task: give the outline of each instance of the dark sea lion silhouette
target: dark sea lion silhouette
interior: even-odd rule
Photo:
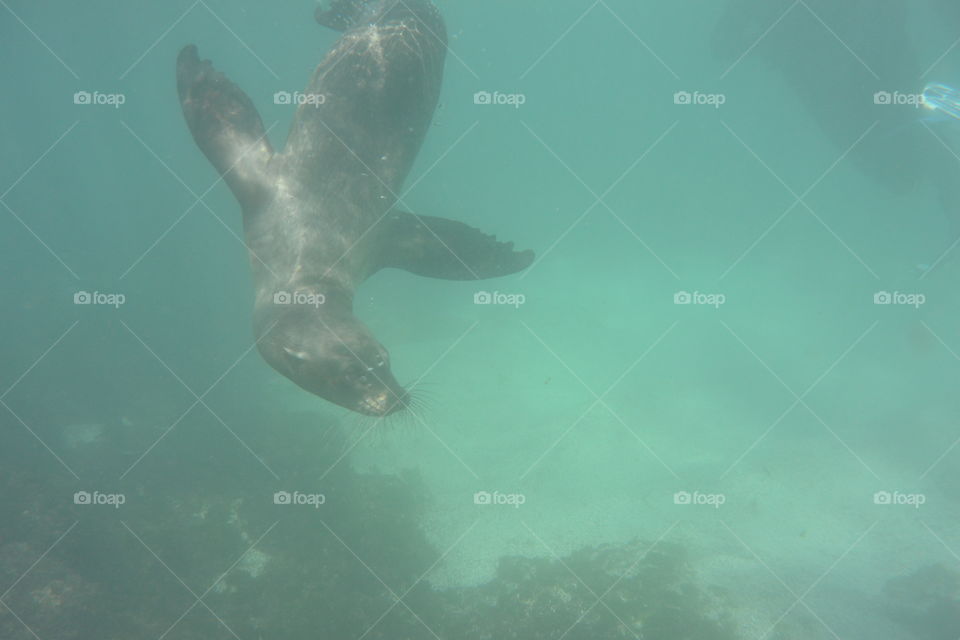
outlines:
[[[408,406],[409,396],[391,373],[388,353],[352,311],[354,291],[364,280],[382,268],[393,267],[434,278],[469,280],[507,275],[528,267],[534,256],[460,222],[394,210],[395,202],[427,131],[438,99],[446,50],[446,30],[438,10],[427,0],[340,0],[316,13],[317,22],[344,33],[318,66],[300,101],[284,150],[273,150],[251,99],[207,61],[201,61],[194,46],[184,47],[177,60],[177,83],[183,113],[195,141],[232,190],[242,208],[245,239],[250,253],[255,287],[254,328],[260,353],[273,368],[306,390],[363,415],[384,416]]]
[[[793,91],[811,119],[843,158],[849,157],[853,164],[878,186],[900,197],[916,192],[918,185],[932,184],[954,236],[960,233],[960,185],[952,152],[918,122],[922,111],[907,105],[888,104],[892,93],[918,94],[931,79],[929,62],[914,41],[913,33],[927,33],[937,22],[954,26],[960,17],[960,4],[955,0],[932,0],[923,4],[890,0],[809,0],[799,3],[788,0],[729,0],[713,35],[713,52],[729,70],[739,66],[741,60],[760,59],[780,74]],[[802,125],[792,120],[790,130],[809,138]],[[929,17],[921,18],[924,4],[931,12]],[[769,82],[764,75],[758,82]]]

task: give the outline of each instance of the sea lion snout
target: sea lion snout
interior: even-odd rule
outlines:
[[[406,408],[409,403],[409,395],[395,379],[390,368],[389,354],[364,325],[351,314],[321,315],[319,311],[288,309],[261,318],[257,348],[271,366],[302,388],[340,406],[367,415],[382,417]]]
[[[361,404],[355,409],[359,412],[364,414],[378,417],[382,417],[405,409],[409,404],[409,393],[399,387],[399,392],[393,390],[385,391],[379,391],[362,399]]]

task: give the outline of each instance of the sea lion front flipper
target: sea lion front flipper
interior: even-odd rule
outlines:
[[[439,217],[421,216],[403,212],[392,212],[377,226],[382,238],[379,268],[390,267],[404,269],[420,276],[453,280],[475,280],[507,275],[523,270],[533,262],[534,254],[533,250],[515,251],[512,242],[499,242],[496,238],[464,223]]]
[[[256,201],[269,188],[265,175],[267,164],[273,153],[259,114],[249,97],[238,87],[213,67],[209,60],[200,61],[195,45],[188,45],[180,51],[177,61],[177,86],[183,113],[194,139],[209,160],[223,177],[245,210],[253,210]]]

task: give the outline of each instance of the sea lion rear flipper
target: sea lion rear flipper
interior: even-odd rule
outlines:
[[[319,24],[339,32],[345,31],[355,23],[367,0],[332,0],[331,2],[322,4],[315,10],[315,19]]]
[[[209,60],[199,60],[195,45],[188,45],[180,51],[177,61],[177,86],[183,113],[194,139],[209,160],[223,177],[245,210],[267,189],[264,171],[273,152],[257,110],[248,96],[221,73],[215,70]]]
[[[382,243],[380,267],[400,268],[422,276],[453,280],[476,280],[507,275],[523,270],[533,262],[534,254],[533,250],[515,251],[512,242],[499,242],[496,238],[464,223],[439,217],[421,216],[403,212],[392,212],[380,224]]]

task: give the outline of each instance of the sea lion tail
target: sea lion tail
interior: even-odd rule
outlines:
[[[367,4],[366,0],[332,0],[331,2],[322,4],[315,10],[315,19],[319,24],[339,32],[345,31],[356,24]]]
[[[439,14],[430,0],[330,0],[319,5],[314,13],[317,23],[342,33],[362,23],[378,23],[413,15],[426,24],[435,25],[439,20]]]

